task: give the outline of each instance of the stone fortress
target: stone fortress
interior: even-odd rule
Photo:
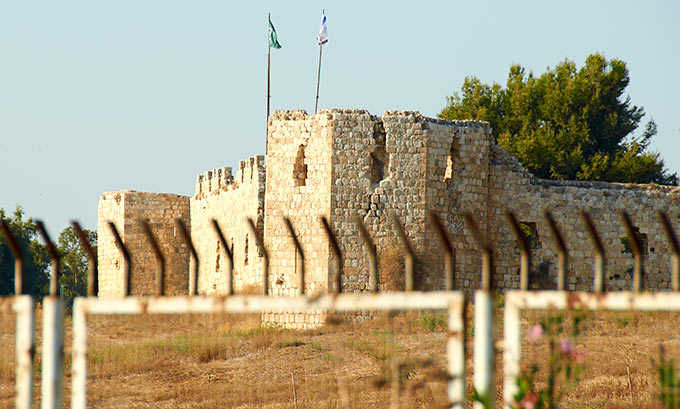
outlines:
[[[343,253],[342,292],[364,291],[368,289],[368,261],[353,217],[359,215],[377,244],[378,256],[394,254],[398,241],[389,215],[399,217],[416,252],[416,290],[444,289],[443,251],[436,232],[427,215],[434,211],[448,228],[456,252],[455,287],[469,291],[479,287],[482,254],[471,233],[463,225],[463,215],[470,212],[494,248],[493,286],[500,291],[519,287],[519,250],[504,217],[509,210],[531,231],[533,254],[531,277],[533,288],[554,288],[557,271],[557,248],[543,219],[544,209],[551,209],[569,249],[568,290],[592,290],[594,250],[578,215],[582,209],[590,212],[606,248],[607,265],[605,285],[608,290],[630,290],[633,256],[617,211],[629,210],[645,247],[644,289],[666,289],[670,287],[670,253],[662,227],[656,220],[656,210],[665,210],[674,222],[680,219],[680,187],[544,180],[527,173],[517,161],[496,144],[487,122],[429,119],[416,112],[386,111],[381,118],[362,110],[329,110],[310,116],[304,111],[277,111],[269,118],[267,160],[261,155],[241,162],[235,176],[230,168],[215,169],[198,176],[194,197],[124,190],[102,194],[98,211],[100,297],[123,296],[123,259],[105,222],[113,220],[132,256],[131,294],[153,294],[156,260],[139,220],[149,221],[166,257],[165,294],[187,294],[190,260],[189,249],[174,226],[177,217],[188,226],[199,257],[198,294],[224,294],[227,290],[225,267],[229,261],[210,223],[213,218],[218,221],[233,253],[234,293],[262,293],[263,256],[244,219],[253,218],[269,253],[269,294],[289,296],[299,294],[296,276],[297,253],[282,218],[290,217],[305,252],[306,294],[333,291],[332,251],[319,217],[326,216],[336,234]],[[380,289],[390,289],[386,281]]]

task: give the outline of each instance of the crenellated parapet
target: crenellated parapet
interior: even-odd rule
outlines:
[[[206,172],[197,178],[196,194],[191,198],[192,239],[202,261],[199,265],[199,292],[209,294],[224,294],[227,288],[225,271],[227,265],[226,254],[215,233],[212,223],[213,218],[218,222],[234,256],[233,270],[234,274],[234,286],[236,291],[248,290],[262,282],[262,257],[256,245],[256,241],[249,229],[246,218],[252,219],[262,235],[264,223],[265,167],[264,156],[258,155],[239,162],[237,173],[232,177],[232,168],[226,167]]]
[[[196,197],[218,192],[226,189],[232,186],[234,179],[232,175],[232,167],[223,167],[221,168],[211,170],[197,176],[195,195]]]
[[[235,178],[232,173],[232,167],[224,167],[211,170],[197,176],[194,198],[199,199],[211,195],[219,194],[221,192],[238,189],[241,184],[260,184],[264,185],[265,170],[264,155],[258,155],[239,162],[239,166]]]

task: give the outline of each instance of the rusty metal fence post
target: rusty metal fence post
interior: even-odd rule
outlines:
[[[155,296],[163,296],[164,294],[165,263],[165,258],[152,230],[148,222],[142,220],[141,223],[144,231],[156,257],[159,266],[155,276]]]
[[[593,286],[596,293],[600,293],[605,291],[604,281],[605,283],[605,249],[599,234],[590,216],[587,212],[583,211],[582,210],[581,215],[582,220],[591,239],[595,251],[594,282]]]
[[[199,274],[199,260],[198,255],[194,246],[189,232],[186,226],[180,218],[176,219],[176,223],[179,228],[180,232],[190,251],[191,258],[193,261],[193,268],[190,268],[189,275],[189,296],[194,296],[198,294]]]
[[[368,255],[369,267],[369,290],[374,293],[378,291],[379,282],[378,273],[378,261],[377,250],[375,245],[361,218],[357,216],[353,219],[358,228]]]
[[[568,253],[565,242],[559,228],[550,211],[545,211],[544,217],[549,226],[553,240],[557,246],[558,254],[557,291],[563,291],[567,290]]]
[[[98,293],[98,270],[97,257],[80,225],[77,221],[72,221],[72,225],[79,239],[87,254],[88,260],[88,296],[96,296]]]
[[[213,227],[224,250],[227,255],[226,280],[226,291],[227,295],[234,295],[233,266],[233,255],[218,223],[216,219],[212,219],[212,223]]]
[[[506,219],[511,228],[511,230],[515,237],[517,244],[520,249],[520,289],[524,291],[529,290],[529,272],[531,261],[531,250],[529,242],[527,238],[515,216],[512,212],[506,212]]]
[[[329,240],[334,257],[333,259],[334,281],[334,285],[333,292],[337,294],[342,292],[342,253],[340,247],[338,243],[335,235],[326,217],[321,215],[321,221],[327,236]]]
[[[123,295],[126,297],[130,295],[130,289],[131,272],[132,262],[131,257],[126,246],[123,241],[114,223],[110,221],[107,224],[112,234],[113,234],[116,245],[119,249],[123,258],[123,262],[124,266],[123,271],[123,281],[122,285]]]
[[[298,291],[299,291],[298,295],[305,295],[305,255],[294,228],[289,218],[284,217],[284,223],[294,244],[296,251],[296,264],[295,262]],[[297,262],[299,257],[299,263]]]
[[[442,223],[438,216],[434,212],[430,212],[430,220],[434,225],[445,251],[444,256],[445,289],[451,292],[454,288],[455,270],[455,251],[448,234],[447,230]]]
[[[247,218],[247,222],[251,232],[256,240],[256,244],[262,253],[263,255],[263,277],[264,295],[269,295],[269,255],[264,243],[263,239],[258,230],[255,223],[251,218]]]
[[[633,279],[633,292],[638,293],[642,291],[643,257],[643,251],[642,244],[638,236],[638,231],[634,225],[628,213],[624,211],[620,211],[620,216],[628,234],[628,239],[632,250],[634,254]]]
[[[415,256],[415,252],[399,220],[396,216],[392,215],[392,221],[400,241],[405,251],[404,255],[405,269],[404,281],[405,283],[405,291],[409,292],[414,290],[414,278]]]

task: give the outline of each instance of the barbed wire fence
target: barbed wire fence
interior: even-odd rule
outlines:
[[[364,293],[342,294],[342,251],[331,225],[325,217],[319,217],[332,250],[332,292],[324,295],[305,294],[305,253],[292,222],[288,218],[284,221],[299,258],[295,272],[300,294],[295,297],[269,296],[269,254],[252,218],[246,220],[263,256],[263,295],[239,295],[234,292],[233,257],[218,222],[211,221],[227,260],[225,293],[218,296],[198,295],[199,258],[186,227],[179,218],[176,225],[189,249],[192,260],[187,287],[188,296],[164,296],[164,287],[166,259],[149,223],[140,222],[157,259],[154,296],[130,296],[130,285],[132,258],[114,223],[107,223],[123,259],[124,297],[119,299],[98,299],[98,271],[96,255],[77,221],[72,224],[88,256],[88,296],[75,298],[72,314],[71,408],[87,408],[87,363],[88,315],[110,315],[229,313],[242,314],[287,310],[303,312],[320,310],[332,313],[349,313],[365,311],[428,310],[448,310],[446,345],[447,407],[464,408],[471,399],[466,392],[466,330],[465,310],[468,299],[464,291],[455,288],[455,251],[446,228],[433,212],[430,217],[442,243],[444,262],[441,272],[445,278],[445,290],[429,292],[414,291],[414,274],[416,255],[398,218],[392,217],[404,258],[404,292],[379,292],[378,253],[370,234],[359,217],[354,218],[368,258],[369,291]],[[496,325],[497,308],[493,278],[495,250],[470,213],[464,215],[465,224],[481,252],[481,271],[480,288],[473,294],[474,308],[473,381],[475,394],[484,398],[473,403],[476,408],[496,406],[496,348],[502,346],[504,407],[512,407],[520,374],[521,348],[521,311],[526,309],[680,311],[680,246],[668,214],[658,212],[659,223],[663,226],[670,249],[671,292],[642,293],[643,273],[643,248],[630,217],[625,211],[620,213],[634,257],[632,288],[629,292],[604,293],[604,281],[606,264],[605,249],[594,222],[587,212],[581,212],[582,223],[590,238],[594,256],[593,292],[566,291],[568,250],[560,230],[551,213],[546,211],[544,216],[557,247],[556,291],[530,291],[531,248],[529,240],[513,213],[506,213],[506,219],[520,252],[519,290],[508,290],[505,296],[503,342],[499,343]],[[64,399],[64,336],[65,314],[64,302],[59,296],[59,254],[41,221],[35,224],[51,256],[50,292],[42,301],[42,340],[41,399],[43,408],[62,408]],[[4,314],[14,312],[16,316],[15,343],[16,408],[30,408],[33,404],[35,337],[35,299],[24,293],[24,256],[8,225],[2,220],[0,227],[15,259],[15,296],[0,298],[0,311]],[[399,388],[392,385],[390,407],[399,408]]]

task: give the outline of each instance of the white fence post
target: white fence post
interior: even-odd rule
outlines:
[[[42,368],[42,403],[41,407],[44,409],[63,409],[64,343],[64,304],[60,297],[56,296],[48,296],[43,299]]]
[[[496,339],[496,329],[495,310],[493,293],[483,290],[475,291],[474,324],[474,374],[473,383],[476,390],[479,395],[484,398],[488,398],[490,408],[495,408],[496,406],[495,348],[494,343]],[[484,407],[480,402],[476,402],[473,406],[477,409],[483,409]]]
[[[17,296],[13,298],[12,306],[16,314],[15,340],[16,380],[16,409],[30,409],[33,405],[33,357],[35,352],[34,337],[34,328],[35,324],[34,311],[35,303],[32,296]]]
[[[448,328],[447,353],[448,370],[449,380],[447,388],[448,398],[451,404],[451,408],[460,409],[465,409],[466,396],[465,343],[466,338],[464,321],[465,303],[454,303],[449,307],[448,314]]]
[[[521,311],[516,302],[515,291],[511,291],[506,294],[504,309],[504,349],[503,360],[504,382],[504,400],[506,409],[511,409],[513,404],[513,397],[518,391],[516,382],[520,374],[521,346]]]
[[[74,300],[72,326],[73,324],[72,358],[71,407],[75,409],[85,409],[87,405],[87,313],[84,307],[84,302],[88,299],[79,297]]]

